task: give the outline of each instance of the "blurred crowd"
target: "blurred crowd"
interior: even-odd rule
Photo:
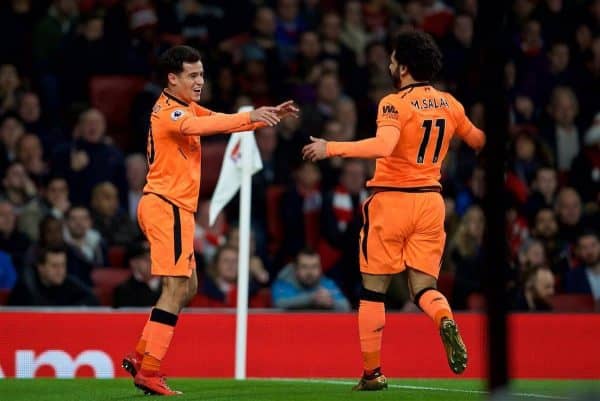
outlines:
[[[374,170],[372,161],[333,158],[315,164],[300,160],[300,150],[311,135],[341,142],[374,136],[378,99],[394,90],[388,71],[391,41],[397,33],[416,28],[431,33],[444,54],[444,68],[434,85],[452,93],[462,102],[475,125],[484,129],[486,111],[482,101],[483,90],[506,91],[510,103],[509,156],[506,166],[506,233],[510,248],[509,293],[513,310],[551,310],[562,294],[581,294],[581,308],[600,299],[600,0],[513,0],[504,46],[510,56],[497,88],[484,88],[480,79],[483,44],[479,36],[478,0],[259,0],[233,1],[201,0],[7,0],[0,5],[0,282],[10,305],[82,305],[151,306],[160,294],[160,279],[149,275],[149,250],[138,227],[136,211],[146,175],[146,140],[151,106],[162,90],[154,70],[159,54],[172,45],[187,44],[201,50],[207,80],[201,103],[212,110],[230,113],[247,104],[258,106],[294,99],[301,107],[301,118],[255,132],[264,167],[253,179],[250,306],[292,309],[348,310],[356,306],[360,286],[357,245],[362,219],[361,203],[369,194],[364,185]],[[485,221],[481,207],[486,181],[481,159],[458,141],[453,142],[442,170],[446,216],[447,245],[439,284],[456,309],[481,309]],[[223,153],[209,159],[209,149],[225,149],[226,135],[202,139],[209,166],[204,168],[194,243],[201,285],[191,306],[235,306],[239,232],[235,200],[211,228],[208,224],[208,202]],[[120,82],[138,82],[130,102],[118,96],[94,97],[95,79],[109,76]],[[387,294],[389,308],[414,310],[401,276]]]

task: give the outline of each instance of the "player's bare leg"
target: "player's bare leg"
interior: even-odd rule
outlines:
[[[392,275],[376,275],[362,274],[362,279],[363,287],[361,291],[361,296],[358,315],[360,341],[363,360],[363,374],[358,384],[353,387],[353,391],[370,391],[383,390],[388,386],[386,377],[381,372],[381,342],[385,321],[385,295],[391,281]]]
[[[467,350],[458,330],[456,323],[453,318],[452,312],[447,300],[443,294],[437,290],[437,281],[434,277],[413,268],[408,268],[408,281],[411,297],[417,305],[429,316],[433,319],[437,326],[446,352],[448,363],[452,371],[456,374],[460,374],[466,369],[467,363]]]
[[[134,384],[147,394],[164,395],[174,395],[181,394],[181,392],[171,390],[166,382],[165,376],[160,373],[160,363],[167,351],[171,340],[178,315],[183,307],[187,305],[196,292],[197,288],[197,277],[194,270],[191,277],[163,277],[163,288],[161,296],[152,312],[150,319],[144,331],[146,335],[146,347],[141,362],[136,358],[126,357],[123,361],[123,367],[134,376]]]

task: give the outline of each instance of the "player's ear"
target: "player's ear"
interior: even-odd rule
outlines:
[[[176,74],[172,73],[168,73],[167,79],[168,77],[168,82],[169,84],[174,86],[177,84],[178,78]]]
[[[398,65],[398,69],[400,76],[404,76],[408,74],[408,69],[406,65]]]

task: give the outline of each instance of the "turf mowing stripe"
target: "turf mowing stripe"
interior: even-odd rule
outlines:
[[[449,388],[421,386],[390,384],[388,386],[392,388],[416,390],[439,391],[476,394],[487,394],[490,392],[483,390],[470,390]],[[300,382],[324,384],[351,385],[357,384],[355,382],[331,380],[307,379],[296,379],[275,378],[271,379],[263,379],[269,381],[277,381]],[[564,400],[568,400],[571,398],[532,393],[524,393],[520,392],[518,393],[511,393],[512,396],[535,398],[541,399]]]

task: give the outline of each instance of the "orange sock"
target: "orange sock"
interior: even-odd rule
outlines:
[[[375,370],[381,366],[381,348],[382,336],[385,323],[385,305],[383,301],[374,301],[361,299],[359,306],[358,317],[360,342],[363,359],[363,364],[365,375],[371,375]]]
[[[418,305],[436,324],[438,328],[444,318],[453,319],[453,315],[447,299],[442,293],[435,289],[431,288],[428,288],[421,291],[415,298]]]
[[[161,362],[165,356],[169,347],[174,332],[174,328],[177,321],[177,315],[155,308],[154,308],[145,329],[147,334],[145,350],[142,362],[141,369],[145,374],[152,374],[159,371]]]
[[[135,349],[136,355],[140,360],[142,359],[146,349],[149,327],[149,320],[148,320],[145,325],[142,332],[141,336],[137,344]]]

